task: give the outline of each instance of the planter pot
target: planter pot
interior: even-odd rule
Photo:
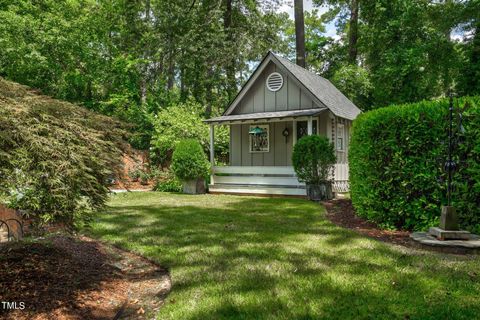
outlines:
[[[306,187],[307,195],[308,199],[314,201],[318,201],[329,200],[333,198],[332,185],[333,184],[329,181],[325,181],[325,182],[317,184],[307,184]]]
[[[183,193],[190,194],[206,194],[205,179],[201,178],[198,178],[198,179],[183,181]]]

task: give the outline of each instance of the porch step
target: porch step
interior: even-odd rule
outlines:
[[[215,184],[213,185],[209,185],[209,193],[216,193],[239,194],[247,194],[270,195],[276,195],[299,196],[306,196],[306,192],[305,188],[298,187],[278,186],[247,185],[241,185],[237,184],[233,185],[227,184]]]

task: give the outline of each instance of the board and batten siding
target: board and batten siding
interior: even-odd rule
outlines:
[[[270,62],[256,80],[250,89],[236,107],[232,114],[246,114],[262,112],[284,111],[291,110],[311,109],[319,107],[314,102],[303,89],[296,85],[292,79],[273,63]],[[282,88],[275,92],[270,91],[265,84],[267,77],[273,72],[277,72],[281,74],[284,80]]]
[[[303,89],[298,86],[293,80],[272,62],[270,62],[256,80],[250,89],[244,96],[235,109],[231,114],[244,114],[318,108],[316,104]],[[230,166],[292,166],[291,159],[293,148],[293,121],[280,121],[278,122],[268,122],[270,143],[269,152],[253,153],[249,151],[249,123],[230,125]],[[351,121],[334,116],[332,111],[320,113],[320,117],[316,117],[318,134],[327,137],[334,143],[337,157],[337,163],[348,163],[349,138],[351,125]],[[273,72],[279,72],[284,80],[282,88],[276,92],[270,91],[266,85],[266,79]],[[337,151],[336,130],[338,122],[344,124],[345,151]],[[286,142],[282,133],[286,126],[289,130],[290,134]],[[255,123],[259,125],[266,124],[260,121]]]
[[[261,152],[253,153],[249,151],[250,146],[249,135],[250,124],[236,124],[230,125],[230,166],[292,166],[291,157],[293,145],[293,136],[291,133],[287,139],[281,134],[285,128],[288,128],[290,132],[293,132],[293,121],[284,121],[282,122],[274,122],[268,123],[269,127],[269,152]],[[258,125],[263,125],[259,121]]]
[[[230,166],[288,166],[292,165],[291,160],[293,149],[293,121],[282,121],[265,123],[259,122],[254,125],[269,125],[269,152],[250,153],[249,149],[250,147],[249,134],[250,124],[234,124],[230,125]],[[317,130],[319,135],[328,137],[334,143],[337,157],[337,163],[342,164],[348,163],[348,154],[352,121],[334,116],[330,113],[323,113],[318,117],[314,117],[318,122]],[[337,124],[344,124],[344,150],[340,152],[337,148]],[[285,128],[288,128],[290,134],[286,140],[282,133]]]

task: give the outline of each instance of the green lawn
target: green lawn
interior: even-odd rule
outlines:
[[[144,192],[114,195],[107,210],[98,214],[89,232],[93,236],[139,253],[169,268],[173,283],[172,291],[159,315],[159,319],[434,319],[478,319],[480,315],[480,258],[440,254],[402,248],[381,243],[333,225],[324,218],[324,210],[320,205],[300,199],[278,199],[213,195],[192,196],[162,193]]]

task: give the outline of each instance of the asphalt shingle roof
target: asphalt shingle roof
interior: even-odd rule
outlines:
[[[284,58],[273,53],[270,53],[292,74],[319,100],[337,116],[352,120],[356,118],[362,111],[342,93],[328,80],[291,62]]]

